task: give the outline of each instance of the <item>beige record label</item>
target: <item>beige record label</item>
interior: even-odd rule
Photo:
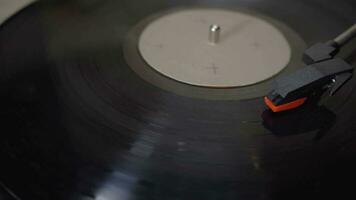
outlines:
[[[37,0],[0,0],[0,24],[7,20],[9,18],[17,12],[23,8],[27,6],[36,1]]]
[[[270,78],[280,72],[289,64],[291,57],[291,48],[287,40],[281,32],[275,27],[264,20],[245,13],[236,11],[219,9],[189,9],[187,10],[180,10],[163,16],[149,24],[142,33],[139,42],[139,50],[144,60],[154,69],[164,75],[181,82],[197,86],[212,87],[237,87],[255,84]]]

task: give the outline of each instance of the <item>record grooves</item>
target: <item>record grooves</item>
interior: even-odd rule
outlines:
[[[138,53],[137,40],[147,20],[161,12],[184,7],[203,7],[247,9],[254,13],[258,13],[279,23],[292,47],[295,58],[291,61],[295,68],[287,68],[282,73],[289,73],[300,66],[296,63],[305,46],[332,38],[352,23],[356,16],[356,7],[353,1],[314,1],[272,0],[255,2],[247,1],[169,1],[153,0],[145,2],[135,0],[125,1],[103,0],[84,3],[80,1],[52,2],[38,2],[26,8],[2,25],[0,31],[0,119],[2,127],[0,145],[0,181],[21,199],[51,200],[112,199],[248,199],[321,199],[328,197],[342,198],[353,194],[355,171],[355,110],[356,105],[355,78],[334,98],[326,99],[323,105],[308,105],[294,111],[276,115],[267,110],[262,98],[270,86],[268,81],[240,88],[203,88],[182,83],[163,76],[146,65]],[[355,42],[340,53],[355,65]]]

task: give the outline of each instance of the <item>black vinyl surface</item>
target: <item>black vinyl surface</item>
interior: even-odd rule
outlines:
[[[356,158],[356,77],[334,97],[326,100],[322,106],[310,104],[291,112],[276,115],[267,111],[262,98],[246,99],[237,101],[207,100],[179,95],[163,90],[144,81],[126,64],[122,50],[123,41],[130,29],[141,20],[155,12],[179,6],[203,6],[244,7],[280,20],[298,33],[308,45],[331,38],[356,21],[356,6],[354,1],[310,0],[260,0],[256,1],[240,0],[176,0],[172,1],[156,0],[102,0],[78,1],[42,1],[25,9],[4,24],[0,31],[0,181],[20,198],[26,200],[188,200],[192,199],[221,200],[236,200],[323,199],[331,197],[337,199],[355,198]],[[349,62],[355,63],[355,52],[351,44],[343,54]]]

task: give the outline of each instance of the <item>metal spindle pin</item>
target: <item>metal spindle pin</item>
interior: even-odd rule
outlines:
[[[219,26],[220,25],[214,24],[210,26],[209,33],[209,43],[214,45],[218,43],[220,39],[221,27]]]

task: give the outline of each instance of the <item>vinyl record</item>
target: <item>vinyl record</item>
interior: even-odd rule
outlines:
[[[0,153],[2,160],[0,167],[0,180],[4,188],[21,199],[55,200],[173,199],[247,199],[321,199],[326,197],[343,198],[353,194],[355,171],[355,138],[356,78],[352,79],[335,97],[325,99],[322,105],[309,104],[290,112],[275,114],[267,109],[262,99],[269,91],[274,78],[288,74],[303,66],[301,58],[304,49],[313,44],[331,39],[353,23],[356,17],[356,6],[354,1],[288,0],[241,1],[197,0],[166,1],[162,0],[141,1],[137,0],[97,0],[77,1],[40,1],[22,10],[3,24],[0,31],[0,118],[1,128]],[[278,30],[288,43],[290,50],[290,61],[281,70],[260,81],[231,87],[203,87],[195,84],[210,84],[211,82],[198,81],[190,83],[175,79],[174,74],[159,72],[159,68],[152,67],[140,48],[139,43],[142,32],[157,19],[177,10],[216,9],[242,13],[262,20]],[[355,51],[356,43],[351,43],[339,54],[352,64],[356,63]]]

